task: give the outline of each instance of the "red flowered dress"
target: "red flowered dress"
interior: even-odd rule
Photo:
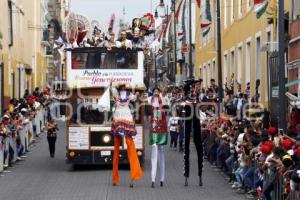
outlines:
[[[156,144],[159,145],[166,145],[168,140],[168,134],[166,117],[164,112],[163,111],[163,105],[162,98],[160,97],[150,97],[149,100],[149,102],[151,106],[151,110],[150,129],[150,145]]]

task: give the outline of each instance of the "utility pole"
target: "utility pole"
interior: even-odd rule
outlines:
[[[221,53],[222,55],[221,37],[221,29],[220,12],[220,0],[216,0],[217,20],[217,45],[218,69],[218,95],[220,107],[218,108],[221,109],[221,105],[223,100],[223,88],[222,65],[222,58]],[[221,111],[220,109],[219,112]]]
[[[279,112],[279,128],[284,130],[285,132],[286,128],[286,100],[285,91],[286,93],[285,84],[285,47],[284,18],[284,2],[283,0],[279,0],[278,3],[278,35],[279,55],[279,83],[279,103],[280,107]]]
[[[192,53],[193,49],[192,44],[192,0],[189,0],[189,77],[190,79],[194,78],[193,67],[193,57]]]

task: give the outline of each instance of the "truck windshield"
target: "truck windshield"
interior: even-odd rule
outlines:
[[[107,110],[104,110],[96,104],[91,102],[87,103],[86,103],[81,100],[73,100],[69,103],[71,103],[73,111],[72,113],[72,117],[70,122],[73,124],[102,124],[109,123],[111,120],[111,111]]]
[[[106,51],[108,52],[72,52],[72,69],[137,69],[138,67],[138,52],[126,51],[115,52],[111,51]]]

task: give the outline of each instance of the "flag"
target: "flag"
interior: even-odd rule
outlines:
[[[113,29],[115,21],[115,14],[112,14],[112,15],[109,22],[109,28]]]
[[[196,0],[198,6],[200,9],[201,4],[201,0]]]
[[[168,44],[169,39],[168,41],[169,38],[169,35],[171,23],[173,16],[174,15],[171,15],[165,27],[165,29],[163,33],[163,37]]]
[[[210,0],[205,0],[203,4],[201,13],[203,13],[201,20],[201,24],[202,36],[204,37],[210,32],[211,28],[211,23],[212,19],[211,12]]]
[[[150,29],[153,26],[154,22],[154,16],[150,13],[145,14],[141,19],[140,17],[140,29],[142,30],[146,30],[146,31]]]
[[[178,32],[177,36],[178,34],[178,40],[181,41],[183,40],[183,37],[185,33],[183,32]]]
[[[175,15],[177,21],[178,19],[178,18],[181,12],[181,10],[183,3],[185,0],[181,0],[176,10]]]
[[[256,13],[256,17],[259,18],[264,14],[268,6],[268,0],[254,0],[254,12]]]

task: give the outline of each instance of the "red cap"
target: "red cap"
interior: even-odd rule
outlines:
[[[295,155],[296,154],[300,154],[300,146],[299,146],[295,149],[294,150]]]
[[[262,153],[267,155],[271,153],[272,149],[273,148],[269,145],[264,145],[266,144],[262,145],[261,144],[260,150]]]
[[[286,150],[288,150],[292,149],[293,145],[294,145],[292,141],[289,139],[285,139],[281,141],[281,143],[282,147]]]
[[[277,133],[277,132],[276,128],[272,127],[271,126],[268,130],[268,133],[271,135],[276,135]]]
[[[271,147],[272,149],[274,147],[274,143],[271,141],[269,140],[263,143],[265,144],[262,145],[266,145]]]

